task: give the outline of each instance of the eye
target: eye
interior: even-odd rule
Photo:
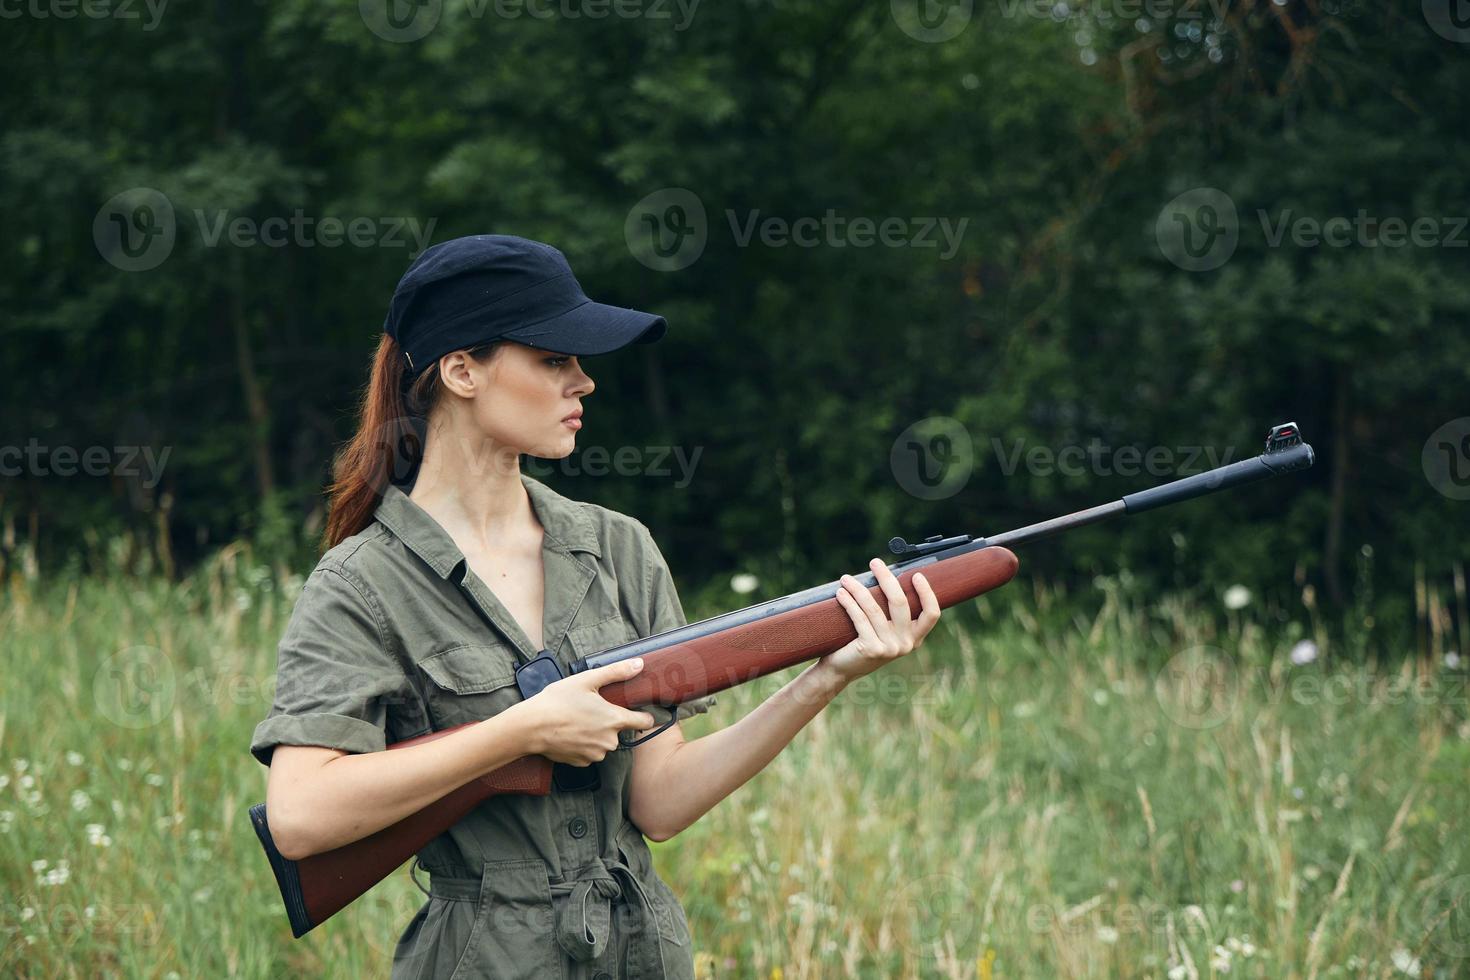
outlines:
[[[546,363],[554,367],[559,367],[563,366],[569,362],[570,358],[569,356],[556,356],[545,358],[545,363]]]

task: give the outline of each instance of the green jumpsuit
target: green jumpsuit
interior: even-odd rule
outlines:
[[[383,750],[390,743],[494,715],[519,700],[514,669],[539,653],[509,613],[471,569],[447,532],[400,489],[388,488],[369,527],[330,550],[309,576],[280,644],[274,705],[254,732],[250,752],[266,766],[277,744],[325,746],[355,753]],[[633,752],[622,747],[597,764],[601,785],[597,789],[492,797],[419,852],[416,864],[428,872],[428,899],[408,924],[395,949],[391,980],[483,978],[693,978],[691,938],[680,901],[653,870],[646,840],[627,817]],[[544,639],[565,670],[571,661],[687,622],[665,561],[644,524],[598,505],[572,501],[523,473],[522,480],[544,534]],[[677,706],[678,718],[708,709],[712,696]],[[668,708],[648,708],[660,723],[669,719]]]

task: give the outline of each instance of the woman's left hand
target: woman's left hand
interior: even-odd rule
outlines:
[[[821,658],[819,662],[836,671],[844,681],[851,681],[905,655],[920,646],[939,619],[941,609],[933,589],[921,573],[914,573],[913,583],[920,600],[921,612],[917,619],[912,618],[908,602],[897,579],[881,558],[873,558],[869,565],[887,599],[892,618],[882,609],[867,588],[850,575],[841,576],[842,587],[837,593],[838,601],[848,613],[858,634],[856,639],[839,649]]]

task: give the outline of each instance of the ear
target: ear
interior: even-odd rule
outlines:
[[[474,370],[475,363],[465,350],[451,352],[441,357],[438,363],[441,383],[450,393],[463,398],[473,398],[478,390],[478,379]]]

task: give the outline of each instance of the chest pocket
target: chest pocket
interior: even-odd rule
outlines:
[[[619,615],[615,614],[605,620],[587,625],[575,627],[567,632],[567,640],[572,649],[571,656],[566,659],[583,658],[603,652],[613,647],[639,638],[634,628]]]
[[[432,654],[419,661],[417,666],[430,682],[426,687],[426,699],[434,729],[438,730],[491,717],[520,700],[513,664],[501,648],[486,645],[462,644]]]

